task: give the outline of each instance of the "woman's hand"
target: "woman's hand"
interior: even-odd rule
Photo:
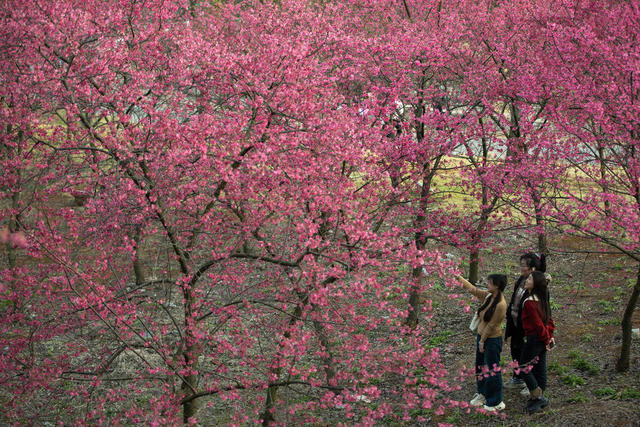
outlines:
[[[546,347],[547,352],[548,351],[552,350],[555,346],[555,338],[552,337],[549,343]]]
[[[505,341],[506,345],[510,347],[511,345],[511,336],[509,336]]]
[[[479,353],[484,353],[484,342],[480,341],[478,345],[478,349]]]
[[[476,288],[470,282],[463,277],[459,275],[455,277],[463,286],[466,289],[464,290],[470,291]]]

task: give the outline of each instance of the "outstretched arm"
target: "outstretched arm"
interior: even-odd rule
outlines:
[[[484,299],[488,294],[489,293],[488,291],[480,290],[479,289],[464,278],[459,275],[455,277],[463,286],[465,290],[480,299]]]

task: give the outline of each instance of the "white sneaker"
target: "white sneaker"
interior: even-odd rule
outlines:
[[[475,407],[479,407],[484,405],[486,403],[486,399],[485,396],[479,393],[476,393],[472,399],[471,398],[470,404]]]
[[[504,402],[500,402],[500,403],[494,406],[489,407],[491,406],[484,405],[483,407],[486,411],[491,412],[495,412],[499,411],[504,410],[506,406]]]
[[[530,392],[526,386],[520,391],[520,394],[525,397],[529,397],[530,396]]]

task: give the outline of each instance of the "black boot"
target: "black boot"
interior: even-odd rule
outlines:
[[[527,411],[530,415],[537,412],[549,405],[549,401],[546,397],[542,396],[538,397],[540,398],[529,400],[527,404]]]

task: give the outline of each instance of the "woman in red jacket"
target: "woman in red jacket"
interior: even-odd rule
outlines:
[[[525,338],[521,358],[523,365],[523,378],[530,393],[530,398],[527,404],[527,411],[532,414],[547,406],[550,401],[542,395],[546,387],[546,353],[555,343],[553,336],[555,328],[548,298],[548,281],[543,272],[533,271],[525,281],[525,287],[527,294],[522,311],[522,324]]]

